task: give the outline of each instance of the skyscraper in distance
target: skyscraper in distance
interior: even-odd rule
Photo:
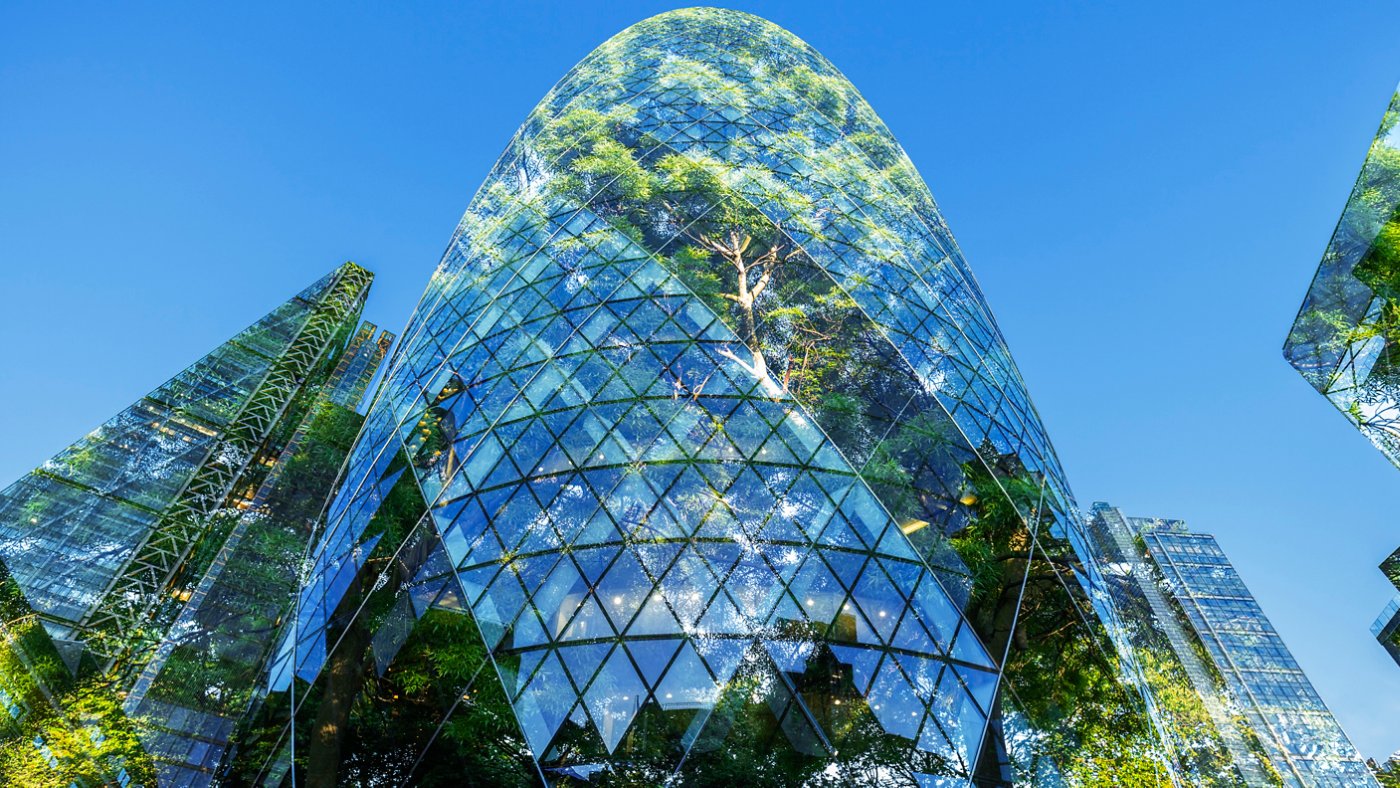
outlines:
[[[1144,601],[1132,625],[1163,635],[1167,652],[1154,654],[1154,662],[1169,658],[1180,661],[1191,691],[1204,700],[1203,705],[1246,785],[1298,788],[1374,788],[1378,785],[1366,764],[1294,658],[1213,536],[1190,531],[1182,521],[1127,516],[1109,504],[1095,503],[1091,524],[1121,574],[1132,584],[1130,592]],[[1133,609],[1127,602],[1119,610]]]
[[[1124,636],[1144,667],[1144,680],[1163,701],[1158,711],[1165,738],[1180,755],[1189,784],[1205,786],[1245,785],[1251,788],[1280,785],[1280,779],[1259,742],[1236,712],[1222,678],[1211,664],[1189,622],[1185,620],[1142,544],[1142,530],[1180,526],[1179,521],[1133,518],[1104,503],[1094,503],[1087,522],[1105,577],[1105,586],[1119,612]]]
[[[709,784],[1054,785],[1119,775],[1141,785],[1170,785],[1179,766],[1159,740],[1152,698],[1136,694],[1131,652],[1118,650],[1116,617],[1091,554],[1062,471],[980,290],[914,166],[866,102],[827,60],[785,30],[745,13],[690,8],[645,20],[610,39],[572,69],[532,112],[469,206],[392,359],[309,557],[311,574],[267,685],[274,699],[256,734],[275,745],[239,765],[240,780],[317,786],[344,781],[395,784]]]
[[[1288,785],[1340,787],[1375,785],[1364,763],[1212,536],[1173,529],[1153,529],[1143,534],[1150,555],[1215,663],[1239,700]]]

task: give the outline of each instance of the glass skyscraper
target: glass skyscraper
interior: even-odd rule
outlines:
[[[1359,429],[1393,463],[1400,467],[1400,130],[1400,92],[1391,99],[1362,168],[1286,342],[1283,353],[1291,365]],[[1387,651],[1400,663],[1400,622],[1393,604],[1372,629]],[[1400,591],[1400,552],[1398,548],[1380,567]]]
[[[371,342],[372,325],[352,337],[373,275],[348,262],[315,283],[0,493],[0,631],[0,700],[8,716],[0,722],[0,784],[34,786],[207,785],[224,756],[238,720],[248,710],[277,626],[296,587],[299,556],[361,418],[347,410],[361,399],[393,335]]]
[[[1214,668],[1190,622],[1186,620],[1142,543],[1143,531],[1184,528],[1180,521],[1128,517],[1109,504],[1094,503],[1087,523],[1104,570],[1105,584],[1120,615],[1124,635],[1139,658],[1147,684],[1162,701],[1158,709],[1165,739],[1179,754],[1190,784],[1205,786],[1277,786],[1283,784],[1257,737],[1241,718],[1219,671]]]
[[[1180,765],[1161,741],[1152,700],[1130,687],[1140,684],[1059,464],[978,286],[915,167],[867,103],[827,60],[786,31],[748,14],[696,8],[649,18],[606,42],[570,71],[529,116],[470,204],[395,352],[309,556],[309,577],[268,681],[269,702],[248,736],[262,744],[236,767],[235,778],[263,784],[593,784],[922,785],[1170,784]]]
[[[1182,662],[1194,691],[1204,698],[1211,717],[1249,785],[1280,785],[1298,788],[1357,788],[1378,785],[1366,764],[1301,669],[1213,536],[1190,532],[1181,521],[1130,517],[1102,502],[1094,506],[1093,527],[1122,546],[1117,559],[1135,581],[1135,592],[1144,598],[1167,597],[1170,605],[1149,604],[1150,628],[1165,634],[1173,655]],[[1207,664],[1197,665],[1203,655]]]
[[[1395,661],[1400,665],[1400,594],[1399,594],[1381,611],[1372,627],[1372,633]],[[1400,593],[1400,550],[1398,549],[1380,563],[1380,569]]]
[[[1290,364],[1359,428],[1393,463],[1400,464],[1400,373],[1390,367],[1397,362],[1396,298],[1400,293],[1400,271],[1395,267],[1400,258],[1400,138],[1395,125],[1400,118],[1400,92],[1391,101],[1370,150],[1283,349]]]
[[[1302,671],[1212,536],[1159,528],[1142,534],[1149,552],[1212,659],[1245,708],[1245,714],[1266,736],[1261,735],[1280,773],[1302,785],[1349,787],[1375,784],[1368,769]]]

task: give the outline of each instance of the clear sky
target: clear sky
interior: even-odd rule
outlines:
[[[1367,631],[1391,589],[1374,566],[1400,543],[1400,474],[1282,361],[1280,348],[1400,73],[1400,5],[1393,3],[1130,3],[1126,4],[807,2],[736,4],[792,29],[841,67],[906,146],[941,205],[1005,332],[1082,505],[1105,499],[1136,515],[1182,517],[1195,529],[1216,534],[1318,688],[1365,754],[1380,758],[1400,747],[1400,672]],[[396,330],[403,325],[472,193],[529,109],[572,64],[621,27],[674,6],[650,2],[566,3],[91,6],[9,1],[0,5],[0,379],[0,484],[24,473],[338,263],[353,258],[379,274],[366,317]]]

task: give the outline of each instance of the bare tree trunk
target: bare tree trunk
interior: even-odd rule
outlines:
[[[723,258],[735,268],[737,275],[736,293],[720,293],[720,296],[736,304],[740,313],[739,337],[751,352],[753,359],[752,370],[761,380],[768,377],[766,360],[762,352],[757,332],[756,301],[771,282],[778,267],[787,259],[780,256],[781,246],[775,243],[762,255],[751,260],[744,257],[752,242],[752,237],[732,230],[726,239],[719,240],[703,235],[698,239],[704,247]],[[750,278],[754,273],[759,277],[751,283]]]

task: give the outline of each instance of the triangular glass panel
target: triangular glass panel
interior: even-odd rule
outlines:
[[[837,513],[829,522],[826,528],[815,541],[821,545],[852,550],[864,551],[866,546],[863,540],[858,537],[847,520],[841,513]]]
[[[748,647],[752,641],[748,639],[739,639],[719,637],[702,637],[691,641],[708,666],[718,682],[722,684],[729,681]]]
[[[610,642],[586,645],[568,646],[559,648],[558,653],[573,680],[576,687],[582,688],[589,685],[602,662],[612,648]],[[567,687],[560,687],[559,691],[565,691]]]
[[[658,578],[665,574],[671,563],[682,548],[683,544],[672,542],[644,544],[633,545],[631,550],[639,559],[643,567],[651,577]]]
[[[617,745],[632,723],[646,697],[647,691],[624,649],[615,649],[584,694],[584,698],[594,722],[610,754],[616,749]]]
[[[935,706],[941,726],[951,740],[963,763],[972,763],[979,748],[986,726],[986,719],[953,672],[945,671],[938,688],[938,696]]]
[[[590,586],[596,585],[615,558],[624,551],[621,547],[614,546],[577,550],[571,554]]]
[[[718,692],[718,685],[689,642],[684,642],[670,668],[655,689],[655,698],[665,711],[708,708],[715,702]]]
[[[778,669],[786,673],[800,674],[805,673],[808,659],[812,653],[814,645],[811,641],[783,640],[770,640],[765,643],[766,650]]]
[[[542,756],[573,704],[573,692],[559,692],[560,686],[567,686],[567,677],[562,666],[554,655],[550,654],[534,679],[514,703],[517,718],[533,753],[538,758]]]
[[[893,660],[886,660],[882,665],[867,695],[867,701],[885,732],[912,740],[917,738],[926,711],[924,702],[919,699]]]
[[[645,639],[647,640],[628,640],[627,647],[635,663],[639,668],[642,676],[648,686],[654,687],[669,666],[672,658],[677,652],[682,641],[669,639],[661,640]]]
[[[835,618],[846,595],[844,590],[826,566],[816,554],[812,552],[789,586],[789,590],[805,614],[821,631]]]
[[[560,640],[567,641],[584,640],[615,637],[615,633],[594,596],[589,595],[565,630]]]
[[[741,634],[752,630],[744,619],[737,607],[726,592],[721,591],[714,599],[699,622],[698,630],[706,635],[729,634]]]
[[[604,608],[618,631],[624,631],[640,606],[651,595],[652,585],[630,550],[625,550],[611,566],[601,581],[596,584],[596,592]]]
[[[517,619],[511,630],[512,638],[510,647],[515,649],[526,648],[546,643],[549,639],[549,635],[539,621],[539,617],[532,608],[527,607]]]

